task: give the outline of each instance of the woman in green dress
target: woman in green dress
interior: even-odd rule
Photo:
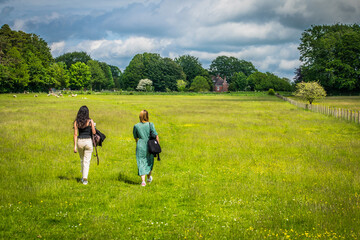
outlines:
[[[148,153],[148,148],[147,144],[151,133],[151,137],[155,138],[159,143],[159,137],[155,129],[154,124],[149,122],[149,118],[148,113],[146,110],[141,111],[139,116],[140,122],[134,125],[133,131],[133,135],[135,139],[136,143],[136,157],[138,169],[138,174],[141,178],[142,181],[141,186],[146,186],[145,175],[147,175],[147,181],[150,183],[153,179],[151,175],[153,167],[154,161],[154,156]]]

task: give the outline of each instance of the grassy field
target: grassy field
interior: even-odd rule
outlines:
[[[5,239],[264,239],[360,239],[360,126],[300,109],[275,97],[261,96],[196,95],[192,96],[147,96],[86,95],[75,97],[54,98],[41,93],[38,98],[28,95],[18,95],[17,99],[9,95],[0,95],[0,119],[3,139],[0,145],[0,217],[0,238]],[[81,105],[87,105],[99,129],[107,135],[103,148],[99,148],[100,166],[96,165],[95,157],[91,162],[88,185],[84,186],[79,182],[81,177],[79,156],[73,153],[73,133],[72,124],[78,110]],[[135,157],[135,142],[132,136],[133,125],[138,122],[138,114],[143,109],[147,109],[160,137],[163,150],[161,162],[155,162],[153,175],[154,181],[145,187],[140,186]]]
[[[313,103],[316,105],[325,105],[325,106],[341,108],[346,109],[358,111],[360,111],[360,96],[330,96],[319,100],[317,100]],[[299,101],[303,101],[299,98],[295,97],[290,97],[293,99]]]

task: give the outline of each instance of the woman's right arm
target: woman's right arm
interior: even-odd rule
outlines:
[[[159,135],[156,135],[156,139],[159,144],[160,144],[159,137]]]
[[[74,153],[77,153],[77,142],[78,130],[76,121],[74,121]]]
[[[133,136],[137,144],[139,138],[137,132],[135,125],[133,128]]]

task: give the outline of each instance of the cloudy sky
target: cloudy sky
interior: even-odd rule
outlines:
[[[281,77],[293,78],[295,68],[299,66],[299,53],[297,49],[302,32],[313,25],[342,23],[351,24],[355,23],[360,24],[360,0],[202,0],[79,0],[0,0],[0,25],[7,24],[14,30],[20,30],[38,35],[48,42],[54,57],[73,51],[85,51],[93,58],[119,67],[123,71],[135,54],[146,52],[158,53],[163,57],[169,57],[173,58],[187,54],[198,57],[204,68],[208,68],[212,60],[221,55],[232,56],[252,62],[256,68],[263,72],[270,71]]]

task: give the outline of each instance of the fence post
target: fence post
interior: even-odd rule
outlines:
[[[356,111],[353,111],[353,120],[352,120],[355,124],[356,122]]]

